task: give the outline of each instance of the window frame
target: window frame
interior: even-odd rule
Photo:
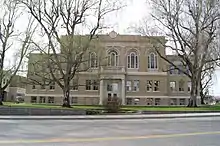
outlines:
[[[140,80],[133,80],[133,92],[139,92],[140,90],[140,86],[139,88],[140,84]]]
[[[51,104],[55,103],[55,97],[51,96],[48,97],[48,103]],[[51,101],[53,101],[51,102]],[[53,100],[52,99],[53,99]]]
[[[158,80],[154,80],[153,85],[154,85],[153,90],[153,92],[159,92],[160,90],[160,81]],[[157,87],[156,84],[156,83],[158,83]],[[154,89],[158,88],[157,89],[157,90]]]
[[[108,53],[108,66],[111,67],[117,67],[119,64],[119,53],[115,50],[110,50]],[[113,61],[112,62],[112,57],[113,53],[115,55],[114,58],[114,63],[112,63]]]
[[[169,84],[169,88],[171,92],[176,92],[177,88],[176,90],[177,86],[176,85],[176,81],[170,81]],[[174,83],[175,87],[171,87],[171,83]],[[172,91],[171,88],[174,88]]]
[[[153,80],[147,80],[147,83],[146,83],[146,90],[147,92],[153,92]],[[148,90],[148,89],[151,89],[151,90]],[[150,83],[152,83],[150,84]],[[150,85],[150,86],[149,85]]]
[[[185,88],[185,82],[182,80],[181,79],[178,83],[178,88],[179,86],[178,91],[180,92],[184,92],[185,90],[184,86]],[[182,86],[183,87],[180,86],[181,84]]]
[[[138,69],[139,67],[139,55],[137,54],[138,53],[133,51],[131,52],[127,55],[127,68],[130,69]]]
[[[89,53],[89,66],[90,68],[98,68],[98,58],[96,52],[91,52]],[[93,65],[92,63],[94,63]],[[93,62],[94,61],[94,62]]]
[[[31,96],[31,102],[32,103],[37,103],[37,96]],[[35,100],[32,99],[33,98],[35,98]],[[33,102],[34,101],[36,102]]]
[[[49,86],[49,90],[55,90],[55,81],[52,81]]]
[[[132,90],[132,81],[128,80],[127,82],[126,80],[126,90],[127,92],[131,92]]]
[[[148,56],[148,69],[151,70],[158,70],[158,55],[153,52],[151,52]]]

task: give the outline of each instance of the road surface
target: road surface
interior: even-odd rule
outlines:
[[[9,146],[110,146],[114,145],[125,146],[216,146],[220,145],[220,118],[216,117],[214,118],[200,118],[180,119],[136,120],[93,120],[89,121],[77,120],[68,120],[64,121],[58,120],[25,120],[27,121],[19,120],[0,120],[0,145]]]

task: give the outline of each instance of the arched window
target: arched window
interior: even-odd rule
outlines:
[[[109,52],[108,55],[108,65],[111,66],[118,66],[118,53],[115,51],[113,50]]]
[[[89,58],[90,56],[90,67],[93,68],[97,68],[98,67],[98,63],[97,56],[95,52],[91,52]]]
[[[157,69],[158,67],[158,58],[156,54],[154,53],[150,53],[150,55],[148,57],[148,69]]]
[[[127,57],[127,67],[130,68],[138,68],[139,66],[138,56],[135,52],[131,52]]]

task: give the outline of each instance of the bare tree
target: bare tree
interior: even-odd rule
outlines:
[[[16,29],[16,24],[19,20],[22,14],[22,10],[19,7],[17,2],[15,2],[4,0],[2,3],[1,8],[0,25],[0,41],[1,45],[0,56],[0,94],[1,96],[0,101],[0,105],[3,105],[3,102],[4,92],[11,82],[13,78],[19,70],[20,66],[21,66],[22,62],[29,51],[30,43],[30,41],[33,35],[34,29],[32,29],[33,23],[32,19],[29,19],[29,21],[27,27],[24,31]],[[7,66],[7,55],[11,53],[9,52],[14,52],[12,51],[16,51],[15,63],[11,66]]]
[[[216,63],[210,63],[205,66],[207,68],[209,68],[209,69],[202,72],[201,77],[199,90],[199,94],[201,98],[201,104],[205,104],[204,101],[206,97],[210,95],[210,89],[213,85],[213,78],[215,70],[216,65],[214,64]]]
[[[154,47],[159,56],[166,61],[166,62],[182,72],[191,79],[191,86],[192,86],[190,94],[189,107],[197,107],[197,99],[198,91],[200,84],[202,73],[205,71],[210,70],[210,67],[206,68],[205,65],[212,63],[214,64],[219,61],[219,49],[214,44],[216,38],[217,28],[217,24],[220,18],[219,11],[219,2],[214,0],[151,0],[151,4],[153,8],[152,17],[155,22],[159,32],[166,37],[169,43],[165,43],[158,39],[152,41],[156,42]],[[169,50],[170,50],[176,54],[184,67],[185,68],[181,68],[175,64],[165,56],[161,54],[159,50],[158,44]],[[144,26],[139,27],[137,30],[147,36],[149,27],[145,23]],[[185,69],[188,68],[189,72]]]
[[[47,45],[46,50],[40,49],[43,54],[46,55],[47,67],[49,70],[49,75],[52,80],[62,89],[64,98],[63,101],[63,106],[70,107],[70,102],[69,98],[70,94],[70,81],[74,78],[77,73],[82,72],[88,70],[88,67],[85,67],[88,60],[88,54],[91,50],[91,43],[95,41],[96,35],[101,29],[105,27],[102,23],[104,18],[107,14],[118,10],[122,8],[120,1],[114,0],[110,1],[106,0],[37,0],[39,1],[31,0],[19,0],[25,6],[35,19],[41,27],[41,28],[47,39]],[[87,29],[90,33],[87,35],[82,35],[81,31]],[[36,44],[39,49],[43,47]],[[91,19],[92,23],[90,25],[89,23]],[[61,30],[64,32],[62,34]]]

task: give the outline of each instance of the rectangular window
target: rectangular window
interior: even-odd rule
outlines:
[[[37,97],[35,96],[31,96],[31,103],[37,103]]]
[[[176,90],[176,82],[175,81],[171,81],[170,84],[170,90],[171,92],[175,92]]]
[[[98,90],[99,88],[99,84],[98,80],[93,80],[93,84],[92,87],[93,85],[93,90]]]
[[[77,104],[78,102],[78,98],[76,97],[72,97],[71,102],[73,104]]]
[[[39,104],[40,103],[46,103],[46,97],[40,96]]]
[[[179,83],[179,90],[180,92],[184,92],[184,86],[185,84],[183,80],[180,80]]]
[[[46,85],[41,85],[41,89],[46,89],[45,86]]]
[[[148,92],[152,92],[153,86],[152,88],[153,84],[153,81],[151,80],[147,80],[147,87],[146,87]]]
[[[172,65],[170,65],[169,70],[169,74],[175,74],[175,67]]]
[[[50,87],[49,88],[50,90],[54,90],[55,88],[55,82],[54,81],[50,83]]]
[[[138,56],[136,56],[135,59],[136,64],[136,68],[139,68],[138,63],[139,65]]]
[[[54,103],[54,97],[48,97],[48,103]]]
[[[174,98],[170,100],[170,105],[177,105],[177,99]]]
[[[185,100],[186,102],[185,98],[181,98],[183,99],[180,99],[180,105],[185,105]]]
[[[154,81],[154,91],[159,91],[160,81]]]
[[[188,81],[187,86],[188,89],[187,90],[189,93],[191,90],[191,85],[192,87],[191,82],[192,81]]]
[[[107,87],[107,91],[113,91],[113,89],[112,84],[109,84],[108,82]]]
[[[156,98],[155,101],[155,105],[160,105],[160,98]]]
[[[182,69],[183,71],[183,65],[178,65],[178,73],[179,75],[183,74]]]
[[[149,105],[153,105],[153,98],[147,98],[146,100],[146,104]]]
[[[86,80],[86,90],[91,90],[92,88],[91,89],[92,81],[90,80]]]
[[[99,84],[98,80],[86,80],[86,90],[98,90],[99,88]]]
[[[134,80],[133,89],[133,91],[139,91],[139,80]]]
[[[36,89],[36,86],[34,85],[32,85],[32,89]]]
[[[126,89],[127,91],[131,91],[132,89],[132,82],[131,81],[127,81],[126,84]]]
[[[127,98],[126,101],[127,106],[128,105],[132,105],[132,98]]]
[[[73,90],[78,90],[78,79],[73,79],[72,84],[73,84],[72,89]]]
[[[127,64],[128,62],[127,67],[130,68],[130,63],[131,65],[130,60],[130,56],[127,56],[127,62],[128,60]]]

